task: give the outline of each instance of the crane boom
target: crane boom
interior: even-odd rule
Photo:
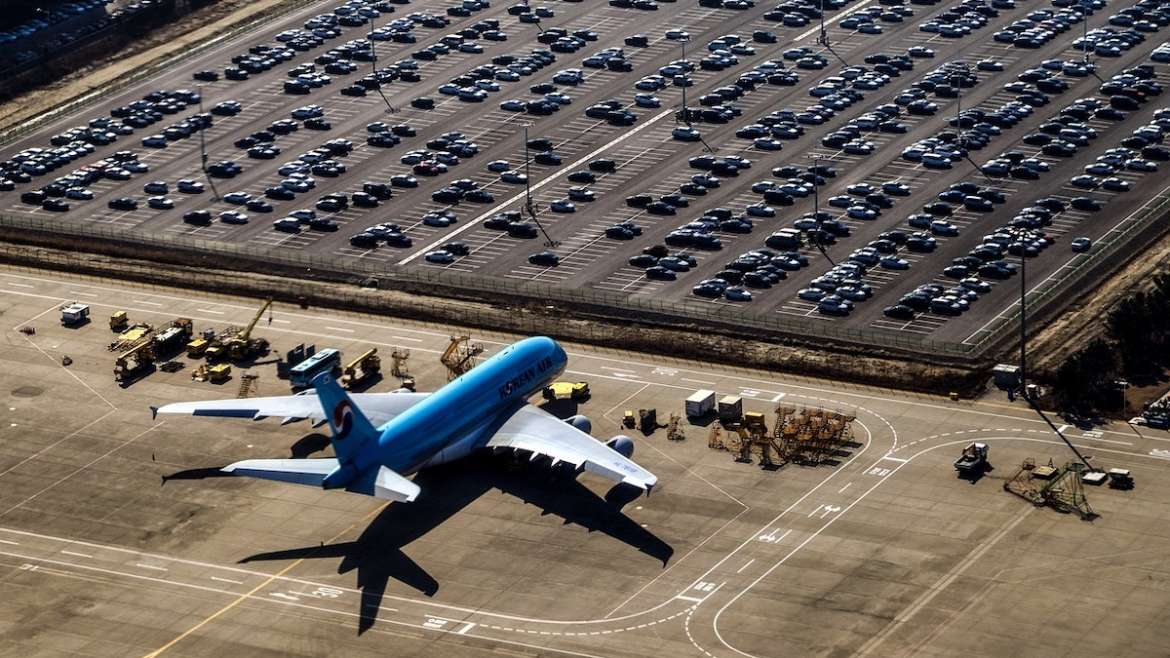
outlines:
[[[265,311],[269,309],[272,304],[272,299],[268,298],[245,329],[238,335],[239,339],[246,342],[250,339],[251,332]]]

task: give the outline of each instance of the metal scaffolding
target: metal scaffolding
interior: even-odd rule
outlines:
[[[814,409],[778,406],[775,411],[777,417],[772,434],[782,460],[809,465],[821,464],[843,455],[846,448],[850,447],[853,442],[852,423],[857,417],[820,408]]]

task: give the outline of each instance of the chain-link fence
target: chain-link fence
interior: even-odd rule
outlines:
[[[0,214],[0,231],[19,242],[22,237],[34,243],[191,266],[277,274],[292,280],[335,281],[442,298],[469,300],[565,312],[582,317],[596,317],[652,323],[663,326],[716,331],[803,344],[848,345],[861,349],[884,348],[936,358],[968,360],[989,356],[1013,340],[1018,323],[1018,308],[1000,315],[967,342],[935,341],[917,334],[877,329],[856,329],[837,322],[771,313],[755,313],[749,308],[692,300],[666,300],[648,296],[420,267],[402,267],[392,264],[206,240],[190,236],[161,235],[107,225],[60,221],[50,224],[37,217]],[[1170,218],[1170,187],[1122,222],[1088,254],[1028,293],[1029,314],[1039,322],[1076,298],[1075,291],[1091,277],[1105,277],[1126,262],[1125,250],[1146,243],[1165,232]]]

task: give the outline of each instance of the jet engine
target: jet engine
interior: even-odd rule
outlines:
[[[584,415],[574,415],[564,420],[577,429],[587,434],[590,434],[592,425],[590,419]]]
[[[618,435],[606,442],[606,445],[628,459],[631,458],[634,452],[634,442],[628,436],[622,435]]]

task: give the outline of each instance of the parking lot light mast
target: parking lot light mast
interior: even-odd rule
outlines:
[[[1019,343],[1019,383],[1021,394],[1028,401],[1028,394],[1026,380],[1026,264],[1027,257],[1026,245],[1022,245],[1021,250],[1020,281],[1020,308]]]
[[[200,147],[201,169],[212,191],[212,200],[218,202],[220,197],[212,179],[208,171],[208,155],[206,149],[205,135],[206,123],[201,117],[199,131],[200,141]],[[198,86],[199,108],[199,112],[202,118],[204,114],[203,95],[203,86]]]
[[[377,63],[376,43],[372,36],[372,29],[367,35],[367,39],[370,45],[371,55],[371,71],[374,76],[378,92],[388,109],[388,113],[393,114],[399,112],[390,102],[381,87],[381,82],[378,78]],[[373,26],[373,21],[371,21],[371,29]]]
[[[816,230],[812,243],[831,265],[835,265],[835,263],[829,255],[822,242],[821,237],[823,233],[823,223],[819,209],[819,187],[817,180],[820,176],[819,172],[820,168],[820,156],[815,153],[810,156],[813,161],[813,167],[811,171],[814,196],[814,219]]]
[[[684,83],[682,86],[682,118],[687,127],[691,127],[686,97],[687,91],[687,87],[688,73],[685,46],[690,37],[685,37],[680,40],[683,73]]]
[[[531,160],[529,152],[529,140],[528,123],[524,127],[525,179],[525,198],[524,209],[546,239],[546,246],[552,248],[558,246],[559,242],[555,241],[547,232],[539,220],[537,216],[535,204],[531,195],[530,170],[530,166]]]

